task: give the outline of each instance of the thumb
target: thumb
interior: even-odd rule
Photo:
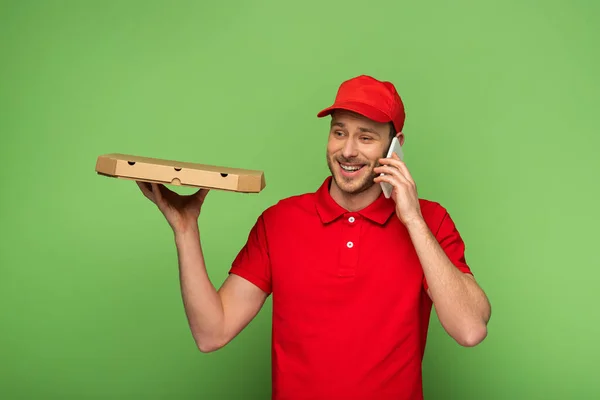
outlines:
[[[164,212],[166,205],[167,207],[167,202],[161,190],[161,185],[160,185],[156,183],[151,183],[152,191],[152,192],[154,196],[155,202],[159,209]]]
[[[197,201],[201,204],[203,202],[207,195],[210,190],[209,189],[201,188],[193,195]]]

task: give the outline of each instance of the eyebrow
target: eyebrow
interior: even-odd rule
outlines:
[[[376,131],[370,128],[364,127],[359,127],[359,130],[364,133],[371,133],[380,136],[380,134]],[[346,127],[345,126],[345,124],[341,122],[332,121],[331,124],[332,128],[334,126],[338,126],[342,128]]]

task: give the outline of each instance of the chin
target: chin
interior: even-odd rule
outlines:
[[[338,171],[332,174],[335,181],[340,190],[345,193],[350,194],[357,194],[365,191],[372,187],[376,183],[372,181],[374,177],[369,171],[364,171],[360,176],[350,177],[343,174]]]
[[[330,159],[328,156],[327,161],[329,169],[336,184],[342,192],[349,194],[355,194],[360,193],[368,189],[374,185],[373,179],[375,178],[373,171],[374,166],[368,163],[358,162],[350,164],[343,164],[335,159]]]

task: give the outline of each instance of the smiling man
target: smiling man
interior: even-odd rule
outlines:
[[[486,337],[491,304],[474,278],[465,256],[465,245],[447,210],[437,202],[419,198],[414,181],[406,165],[396,157],[383,159],[394,135],[404,144],[404,105],[393,84],[361,75],[342,83],[333,105],[318,113],[319,117],[331,116],[327,150],[327,162],[331,173],[316,191],[281,200],[260,215],[231,267],[229,276],[218,290],[209,280],[200,242],[197,220],[207,192],[200,189],[195,195],[181,196],[160,185],[138,183],[143,193],[159,207],[174,231],[179,263],[183,299],[192,334],[201,352],[215,351],[233,340],[256,315],[269,295],[273,295],[272,367],[273,399],[381,400],[422,399],[422,363],[432,305],[445,331],[461,346],[475,346]],[[384,198],[380,184],[383,180],[393,186],[392,198]]]

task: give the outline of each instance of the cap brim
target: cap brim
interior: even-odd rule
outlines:
[[[337,103],[329,107],[324,109],[316,115],[320,118],[332,114],[336,110],[345,110],[357,113],[367,118],[380,123],[392,122],[391,117],[387,115],[382,111],[369,105],[364,103],[354,102],[345,102],[343,103]]]

